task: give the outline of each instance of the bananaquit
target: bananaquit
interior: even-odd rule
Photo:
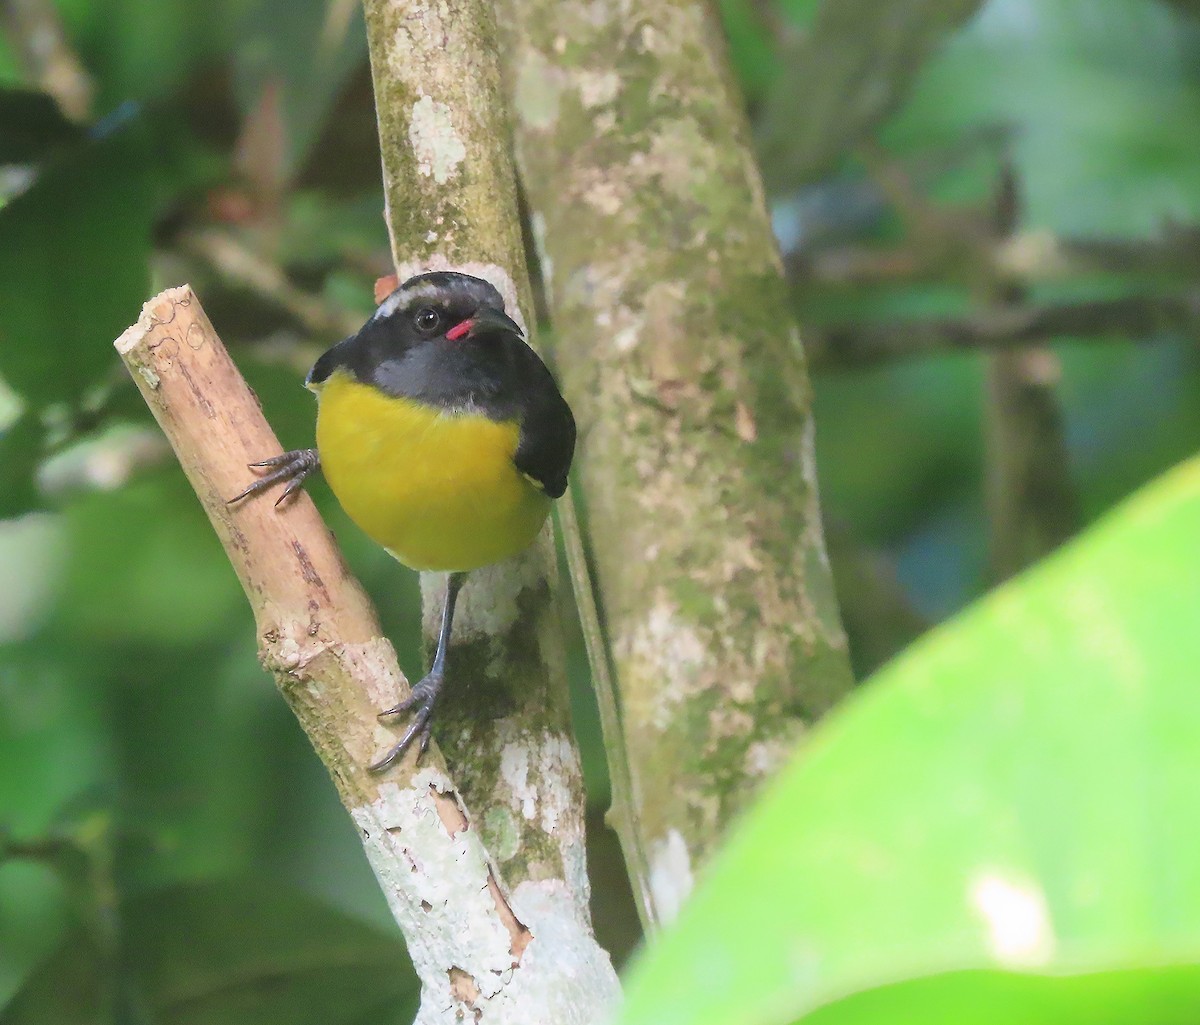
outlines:
[[[418,737],[420,753],[427,749],[435,705],[443,685],[456,599],[468,571],[514,556],[531,543],[545,522],[553,500],[565,492],[576,432],[573,416],[544,363],[522,338],[520,327],[506,315],[501,296],[489,282],[457,272],[432,272],[412,277],[388,296],[358,333],[336,344],[317,360],[304,383],[318,395],[317,449],[294,450],[250,465],[265,474],[230,502],[235,502],[287,481],[281,502],[319,466],[350,519],[401,563],[416,570],[448,571],[448,586],[435,656],[430,670],[405,701],[379,714],[383,718],[411,712],[410,724],[398,743],[370,768],[383,769],[401,756]]]

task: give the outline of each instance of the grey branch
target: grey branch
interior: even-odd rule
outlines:
[[[563,643],[554,590],[558,574],[549,527],[531,550],[513,561],[472,573],[460,600],[450,655],[453,668],[435,730],[469,805],[487,809],[473,824],[494,858],[522,922],[530,924],[532,961],[545,970],[506,972],[494,978],[473,973],[468,987],[450,971],[453,961],[430,964],[421,1022],[469,1016],[482,1023],[590,1022],[602,1018],[618,996],[617,980],[608,958],[591,936],[584,845],[584,795],[578,755],[571,733]],[[497,49],[498,35],[493,6],[485,0],[460,0],[448,5],[415,4],[405,0],[367,0],[364,6],[382,154],[387,221],[398,278],[426,270],[450,268],[487,279],[502,293],[508,313],[531,334],[534,321],[526,272]],[[427,643],[436,635],[445,577],[422,576]],[[526,922],[535,907],[542,927]]]

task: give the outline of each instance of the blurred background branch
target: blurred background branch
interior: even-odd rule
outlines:
[[[88,73],[67,39],[58,10],[52,0],[4,0],[0,5],[0,18],[29,79],[56,102],[64,115],[73,122],[85,122],[91,112],[94,86]]]
[[[1034,304],[1018,302],[957,317],[916,318],[886,323],[860,323],[814,327],[807,332],[806,346],[814,372],[861,368],[892,360],[918,358],[958,351],[997,351],[1045,338],[1066,338],[1104,342],[1136,341],[1149,342],[1167,332],[1195,334],[1200,326],[1200,292],[1158,296],[1132,296],[1067,303]]]

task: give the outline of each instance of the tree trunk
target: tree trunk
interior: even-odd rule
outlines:
[[[598,0],[586,5],[547,0],[505,0],[502,23],[518,156],[555,332],[557,364],[582,429],[578,481],[586,506],[601,609],[617,683],[632,787],[634,834],[621,837],[646,919],[672,918],[728,822],[790,753],[808,725],[851,687],[851,674],[821,533],[807,376],[738,96],[727,67],[721,33],[709,6],[689,0]],[[613,759],[623,757],[618,738],[606,738]]]

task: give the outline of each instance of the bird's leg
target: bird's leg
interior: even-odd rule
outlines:
[[[431,735],[431,726],[435,705],[444,683],[446,655],[450,639],[457,596],[466,578],[466,573],[458,572],[448,574],[447,591],[435,656],[430,670],[413,688],[409,698],[378,714],[380,719],[409,712],[413,713],[411,723],[398,743],[391,748],[384,757],[369,766],[370,771],[380,771],[402,756],[416,738],[420,737],[418,761],[428,747]]]
[[[249,464],[250,468],[262,473],[261,477],[227,502],[233,504],[246,498],[260,494],[280,482],[287,481],[286,487],[275,503],[277,507],[294,492],[302,487],[307,476],[319,468],[320,461],[317,449],[290,450],[277,456]]]

